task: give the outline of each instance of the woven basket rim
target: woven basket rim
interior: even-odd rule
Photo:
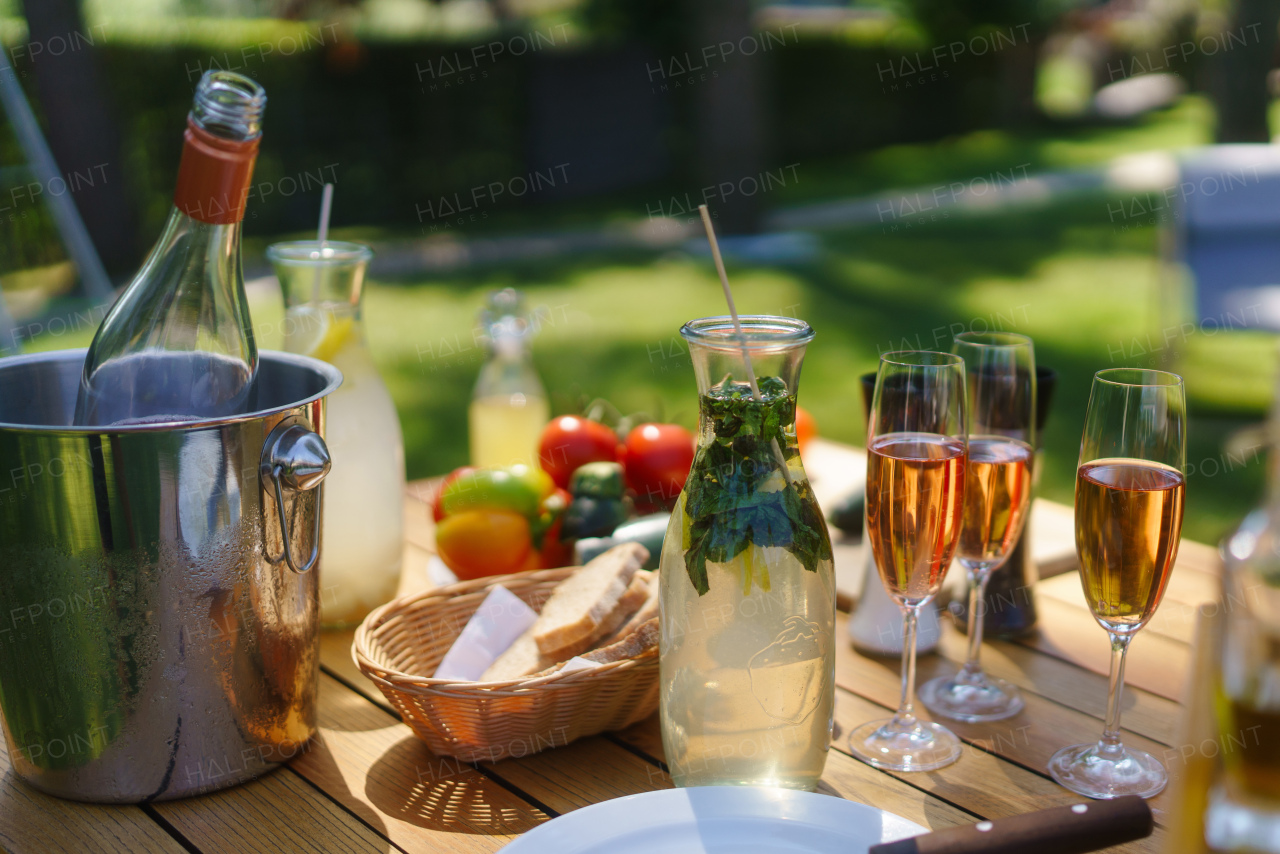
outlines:
[[[381,647],[379,631],[395,617],[463,596],[485,593],[499,585],[512,589],[563,580],[580,567],[561,567],[466,580],[400,597],[378,607],[368,615],[355,632],[351,650],[353,660],[365,676],[380,686],[413,694],[455,698],[509,696],[526,696],[541,690],[575,689],[635,668],[656,667],[658,663],[657,649],[650,650],[638,657],[600,664],[596,667],[565,672],[561,669],[547,675],[490,682],[433,678],[409,673],[377,663],[373,656],[374,650]]]

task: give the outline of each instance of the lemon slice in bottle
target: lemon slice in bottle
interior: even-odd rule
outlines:
[[[287,330],[288,350],[325,361],[331,361],[343,347],[354,330],[353,318],[338,316],[330,309],[304,304],[290,308],[288,313],[290,324]]]

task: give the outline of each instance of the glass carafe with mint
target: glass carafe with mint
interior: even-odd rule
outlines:
[[[795,431],[798,380],[805,348],[815,334],[806,322],[786,317],[744,316],[740,336],[729,316],[687,322],[680,332],[688,344],[699,388],[700,426],[696,457],[669,524],[661,558],[661,726],[667,762],[676,785],[764,785],[813,790],[822,774],[831,737],[834,696],[835,585],[831,546],[826,524],[801,463]]]

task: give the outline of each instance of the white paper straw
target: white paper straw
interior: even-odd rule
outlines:
[[[327,242],[334,186],[332,183],[326,183],[323,188],[321,209],[317,237],[321,259],[323,259],[323,251]],[[316,268],[313,283],[312,304],[318,304],[320,296],[321,274],[322,267],[318,264]]]
[[[699,210],[707,235],[714,261],[742,351],[746,373],[755,400],[763,404],[763,398],[758,386],[752,363],[746,338],[732,295],[726,272],[707,205],[701,204]],[[777,439],[775,437],[771,443],[773,453],[779,465],[787,485],[791,486],[791,476]]]

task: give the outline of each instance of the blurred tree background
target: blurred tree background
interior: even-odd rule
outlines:
[[[379,253],[367,302],[372,347],[402,413],[411,478],[439,473],[467,460],[465,406],[481,355],[463,347],[486,291],[514,284],[550,312],[534,351],[558,412],[595,396],[692,424],[694,383],[675,331],[685,319],[723,309],[695,224],[697,202],[708,200],[729,243],[729,267],[744,310],[802,315],[817,328],[801,398],[830,438],[861,441],[857,374],[873,368],[879,351],[902,346],[948,347],[955,329],[1000,325],[1035,335],[1041,360],[1063,372],[1047,440],[1044,493],[1069,502],[1088,381],[1094,369],[1121,364],[1168,365],[1187,375],[1193,410],[1188,535],[1214,540],[1255,501],[1264,473],[1255,428],[1271,399],[1274,340],[1266,331],[1194,332],[1159,350],[1146,344],[1190,312],[1186,287],[1157,292],[1159,246],[1174,226],[1170,211],[1115,212],[1154,187],[1116,179],[1125,163],[1168,164],[1170,154],[1218,141],[1271,139],[1278,4],[1253,0],[868,0],[845,2],[710,0],[0,0],[0,41],[66,175],[99,175],[73,195],[115,283],[125,283],[167,215],[190,95],[203,70],[226,67],[259,79],[271,98],[245,226],[245,261],[262,341],[278,345],[279,304],[261,254],[268,242],[313,231],[323,182],[336,182],[335,235],[371,242]],[[0,349],[84,346],[94,331],[73,270],[7,123],[0,126],[0,284],[20,330]],[[1030,180],[1016,204],[973,197],[1018,178]],[[973,205],[929,208],[957,188]],[[536,191],[517,193],[512,181],[551,175]]]

